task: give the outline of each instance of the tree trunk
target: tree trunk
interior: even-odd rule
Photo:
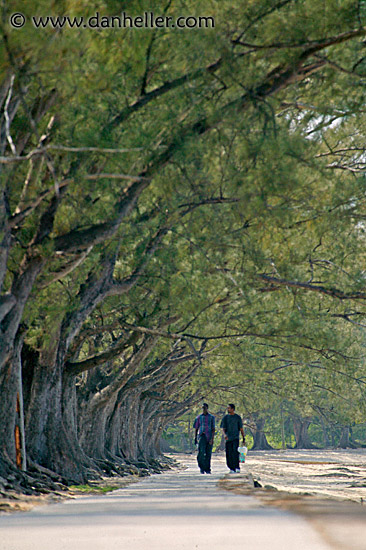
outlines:
[[[352,448],[357,448],[357,444],[353,441],[351,428],[348,426],[346,426],[342,428],[342,432],[338,446],[338,447],[343,449]]]
[[[285,422],[283,412],[283,408],[281,403],[280,412],[281,431],[281,445],[283,450],[286,449],[286,445],[285,428]]]
[[[155,459],[158,455],[157,448],[159,447],[159,443],[161,432],[161,424],[159,410],[161,403],[151,399],[147,396],[143,396],[140,400],[139,417],[139,423],[142,427],[142,432],[138,440],[138,448],[139,456],[143,457],[147,460],[152,458]]]
[[[120,410],[119,414],[122,414],[123,421],[122,422],[121,443],[123,455],[129,460],[136,461],[138,458],[137,433],[139,428],[138,425],[138,416],[140,393],[141,392],[137,389],[129,391]]]
[[[250,430],[252,434],[254,441],[251,450],[270,450],[274,448],[268,443],[264,429],[265,424],[266,420],[263,418],[255,418],[255,428],[251,427]]]
[[[150,422],[148,428],[146,432],[145,453],[149,460],[152,459],[157,459],[161,454],[160,443],[162,431],[163,429],[160,417],[157,414]]]
[[[106,455],[107,444],[106,439],[108,435],[110,417],[112,416],[116,401],[117,395],[105,402],[100,403],[95,406],[91,403],[87,401],[82,404],[79,414],[79,440],[82,447],[87,455],[99,459],[104,459]]]
[[[136,352],[120,367],[120,371],[116,373],[110,382],[97,392],[93,387],[94,392],[85,400],[81,400],[79,420],[80,428],[80,437],[83,446],[92,457],[97,456],[101,458],[106,452],[119,457],[122,453],[115,454],[116,446],[116,423],[113,417],[121,414],[119,403],[124,400],[125,396],[129,396],[129,382],[142,362],[144,361],[156,343],[156,339],[149,336],[143,339],[142,343]],[[141,427],[135,426],[136,431],[135,438],[141,433]],[[113,438],[111,438],[110,428],[113,427]],[[134,405],[138,406],[138,398]]]
[[[33,244],[37,247],[42,241],[52,231],[54,218],[59,203],[65,190],[61,190],[58,197],[53,197],[40,220],[38,228],[21,262],[17,273],[12,282],[10,294],[0,297],[2,306],[6,305],[0,317],[0,396],[0,421],[6,419],[9,428],[5,428],[1,437],[7,437],[4,444],[0,444],[0,459],[13,461],[13,455],[8,448],[13,446],[13,433],[15,428],[14,403],[17,399],[17,386],[14,382],[14,375],[18,367],[14,362],[16,356],[21,350],[16,350],[17,342],[20,332],[20,325],[25,307],[37,277],[46,263],[46,259],[40,255],[38,251],[32,249]]]
[[[80,288],[79,295],[80,302],[74,311],[67,313],[60,324],[49,348],[41,352],[39,361],[35,368],[32,383],[30,402],[27,413],[27,434],[29,451],[30,455],[35,462],[56,472],[68,480],[84,483],[87,479],[86,472],[92,465],[79,444],[76,423],[76,400],[73,386],[75,378],[65,370],[66,357],[71,344],[78,333],[87,317],[104,297],[103,289],[113,270],[114,262],[108,259],[103,262],[103,271],[100,278],[90,274],[86,284]]]
[[[303,418],[293,418],[293,425],[296,444],[294,448],[299,449],[315,449],[316,447],[311,443],[308,432],[308,429],[311,423],[311,419],[307,418],[301,419]]]
[[[18,383],[18,373],[16,367],[16,355],[21,353],[19,348],[22,344],[22,338],[18,338],[15,344],[13,352],[9,357],[3,368],[0,371],[0,393],[1,397],[0,416],[0,476],[6,478],[12,468],[16,468],[15,426],[16,422],[16,414]]]
[[[80,436],[80,431],[78,425],[78,405],[76,392],[75,377],[67,375],[63,372],[62,393],[62,422],[67,434],[71,449],[77,456],[78,469],[82,471],[84,479],[94,479],[102,473],[95,461],[96,455],[90,454],[82,448]]]
[[[12,450],[14,447],[14,435],[16,415],[15,416],[18,386],[17,385],[17,374],[18,366],[16,363],[16,357],[18,353],[17,347],[20,343],[18,332],[24,308],[32,288],[35,279],[40,269],[41,264],[38,260],[34,260],[28,268],[17,279],[13,284],[11,298],[12,307],[0,321],[0,393],[1,397],[0,402],[0,457],[7,462],[16,460]]]
[[[67,480],[79,483],[83,483],[87,480],[84,471],[84,455],[78,443],[75,428],[70,421],[73,414],[73,402],[69,400],[69,393],[63,394],[63,365],[59,357],[59,350],[53,348],[41,354],[39,361],[34,370],[29,407],[27,411],[26,424],[27,450],[33,461],[59,474]],[[69,418],[69,423],[64,423],[64,415]]]
[[[325,448],[330,448],[331,446],[331,442],[327,431],[327,427],[322,416],[320,416],[320,420],[322,428],[323,436],[323,443]]]
[[[108,425],[105,444],[107,450],[111,455],[121,459],[125,458],[121,437],[122,428],[123,420],[123,412],[122,414],[123,407],[120,399],[117,395],[114,408],[108,420]]]
[[[220,444],[216,447],[215,452],[220,451],[224,451],[225,449],[225,438],[223,434],[221,436]]]
[[[9,253],[11,245],[11,232],[7,222],[6,202],[5,193],[5,189],[0,189],[0,256],[0,293],[2,290],[3,284],[6,274],[8,258]],[[0,319],[2,318],[1,311],[0,312]],[[4,299],[4,296],[1,297]]]

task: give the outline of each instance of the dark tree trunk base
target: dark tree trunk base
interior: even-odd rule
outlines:
[[[273,447],[268,443],[264,429],[265,423],[265,419],[259,418],[255,418],[255,429],[250,429],[253,437],[253,445],[251,450],[273,450]]]
[[[27,472],[23,472],[5,461],[0,460],[0,471],[4,475],[0,475],[0,498],[9,498],[9,492],[16,498],[14,494],[19,494],[30,496],[43,496],[51,493],[59,497],[66,496],[69,485],[76,484],[74,480],[68,479],[38,464],[29,459],[29,468]],[[155,474],[159,474],[167,470],[178,467],[178,463],[173,459],[162,455],[157,459],[152,459],[142,462],[123,461],[117,458],[117,460],[108,459],[95,461],[95,469],[85,473],[86,484],[90,482],[90,486],[97,485],[103,478],[104,484],[109,476],[112,479],[131,476],[138,477],[144,477]]]
[[[311,420],[307,419],[293,418],[293,423],[294,431],[296,442],[294,449],[298,449],[313,450],[319,448],[311,443],[308,432],[309,427],[311,423]]]
[[[57,491],[65,491],[67,488],[67,481],[56,474],[39,466],[31,461],[29,463],[29,469],[25,472],[21,471],[14,466],[8,464],[1,460],[0,463],[0,470],[2,474],[0,480],[0,494],[5,497],[9,491],[27,495],[39,495],[46,494]]]

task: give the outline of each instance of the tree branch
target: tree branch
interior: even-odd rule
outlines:
[[[96,180],[104,178],[111,179],[121,179],[131,181],[140,181],[148,179],[141,176],[137,176],[127,174],[105,173],[99,173],[97,174],[88,174],[83,177],[87,180]]]
[[[366,300],[366,293],[361,292],[349,293],[345,293],[336,288],[327,288],[323,286],[306,283],[302,283],[297,281],[291,281],[270,276],[261,273],[258,277],[263,280],[267,282],[271,283],[275,286],[285,286],[307,290],[317,292],[342,300]]]
[[[65,350],[68,351],[70,345],[82,326],[86,319],[99,303],[104,299],[106,291],[109,289],[111,282],[116,259],[116,255],[104,258],[102,262],[102,272],[99,274],[90,273],[85,283],[81,286],[78,294],[76,300],[78,304],[77,309],[67,314],[62,324],[62,337],[65,341]]]
[[[330,46],[342,43],[356,37],[363,36],[366,34],[366,30],[365,26],[360,28],[349,31],[327,38],[316,40],[298,42],[286,43],[281,42],[268,44],[255,44],[241,41],[240,39],[233,40],[232,43],[250,48],[255,50],[280,49],[293,49],[304,48],[304,51],[302,55],[308,56],[313,54]]]
[[[122,343],[115,345],[111,347],[107,350],[101,353],[94,356],[88,358],[82,361],[76,362],[67,361],[65,365],[65,372],[69,375],[74,376],[78,375],[95,367],[103,364],[113,359],[116,359],[123,354],[126,349],[132,345],[135,344],[138,338],[135,332],[134,334],[130,335],[127,340],[122,336]]]
[[[149,179],[141,177],[140,179],[136,180],[124,190],[123,194],[116,207],[116,216],[114,220],[100,224],[96,224],[85,230],[74,229],[71,231],[54,239],[55,246],[55,250],[59,252],[78,252],[92,245],[95,245],[114,235],[125,216],[127,216],[133,208],[142,192],[150,183]],[[141,176],[145,175],[142,172]]]
[[[186,141],[203,135],[217,126],[228,112],[234,113],[238,110],[242,110],[248,107],[254,98],[261,99],[270,96],[291,84],[304,79],[325,65],[325,61],[319,61],[303,67],[303,62],[314,53],[330,45],[341,43],[352,38],[366,33],[365,29],[360,29],[321,41],[315,42],[299,56],[297,62],[284,66],[279,66],[265,77],[262,83],[237,99],[230,102],[218,110],[210,117],[203,117],[194,123],[180,129],[163,152],[152,158],[146,168],[137,177],[141,179],[133,182],[124,193],[117,206],[117,214],[115,219],[106,223],[96,225],[84,231],[74,230],[67,234],[55,239],[56,251],[76,251],[96,243],[100,242],[113,235],[126,215],[132,210],[142,192],[150,183],[152,177],[170,161],[176,152],[180,150]],[[221,62],[220,60],[214,64],[216,71],[216,64]]]
[[[53,273],[51,279],[41,282],[37,286],[37,288],[42,289],[46,288],[52,284],[60,280],[75,270],[85,259],[91,251],[93,247],[91,245],[89,248],[79,255],[73,260],[69,262],[59,270]]]
[[[162,96],[168,92],[177,88],[184,84],[192,81],[207,73],[208,74],[214,73],[219,68],[222,63],[221,57],[220,59],[206,67],[198,69],[173,80],[165,83],[161,86],[147,93],[146,93],[131,105],[125,108],[116,116],[112,120],[103,131],[109,132],[126,120],[132,114],[136,112],[146,105],[152,100]]]
[[[49,144],[49,145],[37,148],[31,151],[26,155],[4,156],[0,156],[0,164],[9,164],[17,162],[26,161],[30,160],[35,156],[39,156],[44,155],[47,151],[51,150],[69,152],[77,153],[90,152],[95,152],[105,154],[119,154],[142,151],[144,149],[140,147],[134,148],[117,148],[115,149],[111,148],[89,147],[76,147],[66,146],[54,144]]]
[[[12,308],[15,305],[16,301],[15,297],[11,294],[7,294],[0,296],[0,323],[2,320]]]
[[[121,282],[116,282],[114,281],[107,293],[108,296],[119,295],[125,293],[131,289],[137,282],[141,276],[151,258],[154,254],[161,244],[163,238],[168,231],[168,227],[162,227],[150,241],[147,246],[142,256],[142,259],[131,275],[126,278]]]
[[[100,406],[106,402],[126,385],[138,368],[141,363],[145,360],[155,345],[158,338],[148,336],[144,340],[137,352],[132,355],[128,360],[126,360],[122,369],[113,382],[94,395],[91,401],[91,406],[96,407]]]
[[[8,113],[8,109],[10,102],[12,94],[15,76],[11,75],[10,83],[7,97],[5,103],[4,109],[5,127],[6,137],[10,147],[13,154],[14,155],[16,155],[16,149],[10,133],[10,118]]]
[[[12,215],[9,219],[9,227],[14,228],[20,223],[36,209],[41,203],[44,200],[51,194],[54,193],[54,186],[50,189],[46,190],[39,194],[39,196],[29,205],[23,210]],[[70,180],[65,180],[59,183],[59,190],[63,189],[66,186],[70,183]]]

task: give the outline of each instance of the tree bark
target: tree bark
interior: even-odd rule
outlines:
[[[23,342],[23,335],[19,335],[16,339],[12,352],[0,373],[0,393],[1,397],[0,416],[0,477],[6,477],[11,470],[16,467],[16,457],[15,434],[17,398],[19,379],[18,363],[17,358],[19,359]]]
[[[308,432],[308,429],[312,421],[312,418],[297,418],[293,417],[293,423],[294,433],[296,442],[295,449],[315,449],[316,447],[311,443]]]
[[[10,374],[11,381],[18,365],[14,364],[17,353],[15,349],[17,340],[20,336],[21,331],[19,329],[25,306],[28,300],[35,281],[47,261],[36,248],[49,234],[52,230],[55,216],[63,193],[61,189],[59,196],[52,198],[40,220],[35,234],[22,260],[18,271],[13,280],[10,293],[6,297],[12,301],[12,305],[1,320],[0,327],[0,380],[4,385],[1,389],[0,395],[7,395],[6,399],[0,399],[0,418],[7,417],[10,410],[8,400],[12,403],[16,401],[17,389],[12,383],[6,388],[6,381]],[[15,417],[11,414],[8,421],[12,423],[10,428],[13,432],[15,426]],[[9,460],[9,456],[5,454],[4,459]],[[0,447],[0,458],[3,451]]]
[[[251,450],[270,450],[274,448],[268,443],[264,429],[266,419],[257,415],[253,417],[255,427],[251,427],[249,428],[252,434],[253,438],[253,445]]]
[[[79,483],[83,483],[87,480],[83,469],[85,465],[83,460],[84,456],[78,444],[76,434],[64,421],[64,417],[71,418],[73,403],[68,400],[67,409],[63,411],[63,403],[67,402],[63,398],[63,362],[57,344],[52,348],[42,352],[38,363],[35,367],[32,383],[30,400],[26,418],[26,432],[28,453],[33,461],[59,474],[67,480]]]
[[[331,447],[331,442],[327,431],[327,427],[322,416],[320,416],[320,420],[322,428],[323,435],[323,439],[324,447],[327,448]]]
[[[353,448],[357,448],[357,444],[353,441],[351,428],[348,426],[343,426],[342,431],[338,447],[342,449]]]

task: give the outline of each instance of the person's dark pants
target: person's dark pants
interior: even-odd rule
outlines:
[[[211,470],[211,461],[212,449],[213,445],[209,443],[207,439],[205,434],[202,434],[199,439],[198,448],[197,460],[200,470],[209,473]]]
[[[226,441],[225,450],[226,448],[226,462],[229,469],[234,471],[239,468],[239,453],[237,449],[238,449],[239,445],[239,439],[235,439],[231,441]]]

